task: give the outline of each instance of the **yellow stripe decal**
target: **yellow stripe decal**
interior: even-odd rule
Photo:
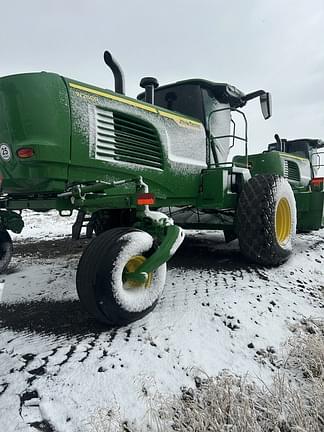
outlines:
[[[161,111],[159,109],[159,114],[164,117],[177,121],[182,122],[184,122],[190,125],[200,125],[201,123],[197,121],[192,120],[172,113]]]
[[[79,90],[83,91],[99,96],[103,97],[122,103],[151,112],[155,113],[167,118],[174,120],[178,122],[184,123],[195,126],[197,125],[201,125],[200,121],[195,121],[175,114],[158,110],[155,107],[147,105],[112,94],[104,92],[73,83],[69,83],[70,87]]]
[[[295,159],[305,161],[303,160],[307,160],[307,158],[296,156],[289,153],[280,152],[280,155],[285,157]]]
[[[119,102],[139,108],[152,112],[157,113],[157,109],[153,107],[148,106],[135,101],[130,100],[114,95],[100,91],[82,86],[77,84],[71,83],[69,83],[70,87],[83,91],[90,93],[113,100]]]

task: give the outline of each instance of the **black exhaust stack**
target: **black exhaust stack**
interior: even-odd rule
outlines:
[[[159,85],[158,81],[156,78],[152,77],[143,77],[140,82],[140,87],[144,88],[145,90],[145,102],[152,104],[154,104],[154,91]]]
[[[115,82],[115,92],[121,94],[125,95],[125,83],[123,71],[117,61],[114,59],[109,51],[105,51],[104,54],[104,60],[107,66],[111,69],[114,76]]]

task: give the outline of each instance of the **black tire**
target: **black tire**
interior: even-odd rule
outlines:
[[[91,219],[89,223],[91,226],[96,236],[98,236],[104,232],[114,227],[110,212],[107,210],[100,210],[92,214]]]
[[[292,253],[293,241],[296,234],[296,205],[293,192],[287,180],[280,176],[272,175],[257,175],[249,180],[244,186],[239,198],[237,213],[237,227],[240,247],[242,254],[250,260],[256,263],[269,266],[275,266],[280,264],[287,260]]]
[[[87,236],[90,237],[90,231],[95,233],[96,236],[98,236],[110,229],[120,227],[128,227],[132,225],[134,221],[134,218],[131,210],[127,209],[121,209],[123,210],[115,209],[101,209],[92,214],[92,215],[87,228]]]
[[[146,232],[132,228],[115,228],[101,234],[92,241],[85,250],[79,262],[76,279],[77,291],[81,302],[85,309],[97,319],[103,323],[115,326],[125,325],[143,317],[154,308],[163,290],[166,273],[166,263],[152,273],[152,285],[148,288],[141,286],[131,288],[122,279],[122,273],[126,264],[132,257],[140,255],[146,257],[153,253],[155,249],[152,237]]]
[[[0,273],[4,273],[7,269],[11,260],[12,256],[13,250],[12,240],[9,234],[6,230],[2,230],[1,232],[0,230]]]

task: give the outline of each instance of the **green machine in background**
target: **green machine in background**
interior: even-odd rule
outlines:
[[[154,308],[164,287],[167,262],[181,245],[185,228],[223,230],[227,241],[238,238],[242,253],[251,261],[265,265],[279,265],[291,255],[296,231],[318,230],[323,226],[324,178],[316,175],[323,141],[314,139],[282,140],[276,135],[276,141],[260,154],[248,155],[246,117],[241,109],[250,99],[259,98],[265,120],[271,116],[271,95],[263,90],[245,94],[229,84],[193,79],[162,86],[153,78],[147,77],[140,80],[144,91],[135,99],[125,96],[123,72],[107,50],[104,57],[115,76],[115,91],[106,90],[51,73],[30,73],[0,78],[0,267],[4,273],[10,261],[13,246],[7,230],[19,233],[23,228],[21,209],[44,211],[56,208],[61,214],[78,210],[78,217],[73,230],[74,238],[79,235],[84,216],[88,218],[87,234],[96,234],[79,261],[76,280],[78,293],[83,306],[100,321],[113,325],[122,325],[142,317]],[[245,144],[245,154],[228,161],[229,150],[237,139]],[[232,113],[242,116],[245,125],[245,136],[237,136]]]

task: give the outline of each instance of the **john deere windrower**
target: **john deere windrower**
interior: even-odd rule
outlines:
[[[279,265],[291,255],[296,230],[305,231],[319,229],[323,224],[324,178],[316,176],[320,151],[324,143],[317,139],[283,140],[276,136],[276,141],[260,154],[248,154],[246,120],[242,107],[250,100],[259,97],[264,119],[271,117],[271,94],[261,90],[246,94],[231,85],[198,79],[191,79],[162,86],[152,77],[143,78],[140,85],[146,90],[135,99],[125,96],[123,75],[119,66],[109,53],[105,52],[105,61],[115,75],[115,91],[105,90],[51,73],[28,73],[0,78],[0,173],[1,185],[0,208],[0,269],[5,272],[11,257],[12,245],[8,230],[19,233],[24,225],[20,210],[27,209],[42,211],[56,209],[62,214],[78,209],[78,217],[73,230],[74,237],[78,236],[84,217],[89,218],[87,232],[96,234],[80,259],[76,280],[78,294],[84,307],[99,320],[114,325],[120,325],[138,319],[153,309],[163,289],[166,275],[166,263],[183,242],[183,228],[223,230],[227,241],[238,238],[242,253],[251,261],[265,265]],[[245,146],[244,155],[234,157],[231,163],[227,161],[230,147],[239,139]],[[240,137],[236,131],[234,116],[242,116],[246,132]]]

